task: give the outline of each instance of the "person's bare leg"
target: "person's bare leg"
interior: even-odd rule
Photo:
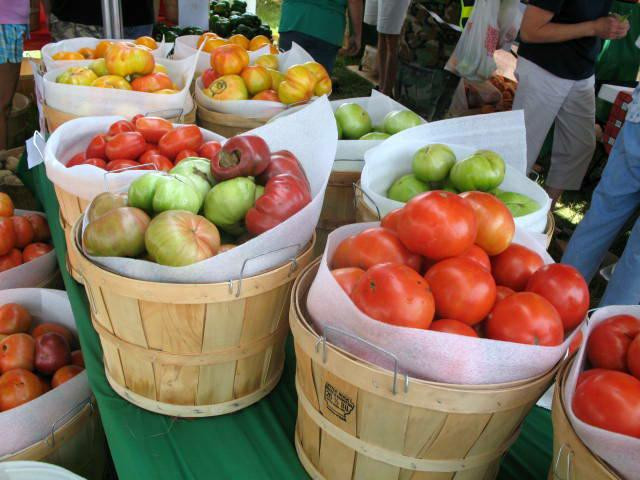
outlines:
[[[552,201],[551,208],[552,210],[555,206],[555,205],[560,198],[564,191],[565,190],[547,186],[545,189],[547,192]]]
[[[379,72],[379,90],[384,93],[386,89],[386,79],[387,61],[388,63],[387,54],[388,53],[386,35],[378,33],[378,50]]]
[[[385,90],[383,93],[389,96],[393,96],[393,93],[396,80],[398,65],[398,52],[400,35],[386,35],[387,39],[387,61],[385,86]]]
[[[20,67],[20,63],[4,63],[0,65],[0,150],[7,149],[8,137],[8,120],[11,109],[12,98],[16,89],[19,78]]]

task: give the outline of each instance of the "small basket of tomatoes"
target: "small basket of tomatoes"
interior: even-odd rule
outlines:
[[[566,367],[559,378],[552,409],[554,424],[554,457],[551,468],[560,478],[617,479],[636,479],[640,470],[640,358],[640,306],[630,306],[609,306],[598,309],[590,316],[581,347],[570,365]]]
[[[74,319],[66,292],[54,290],[28,288],[4,290],[0,292],[0,431],[12,433],[4,436],[0,446],[0,461],[31,460],[58,463],[88,478],[101,478],[106,466],[107,451],[98,413],[94,407],[82,356],[76,336]],[[66,455],[58,456],[61,447]]]
[[[149,170],[168,171],[183,159],[189,157],[212,157],[223,137],[192,125],[181,126],[159,117],[137,116],[130,120],[119,117],[103,117],[79,118],[66,123],[53,133],[48,140],[44,153],[47,175],[54,185],[60,208],[60,215],[65,234],[69,235],[73,225],[88,206],[93,198],[101,192],[118,190]]]
[[[58,269],[54,249],[50,242],[50,230],[44,213],[14,209],[13,202],[7,194],[0,192],[0,289],[27,287],[43,287],[48,285],[56,279]]]

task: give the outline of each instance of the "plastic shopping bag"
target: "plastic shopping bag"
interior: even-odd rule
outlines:
[[[498,19],[500,8],[500,0],[477,0],[471,18],[467,23],[453,54],[447,63],[445,69],[461,77],[477,82],[487,80],[497,68],[493,56],[500,38],[500,31],[498,23]]]
[[[500,3],[500,7],[498,17],[498,25],[500,33],[498,44],[499,48],[509,51],[512,44],[516,38],[521,24],[523,13],[520,7],[520,0],[502,0]]]

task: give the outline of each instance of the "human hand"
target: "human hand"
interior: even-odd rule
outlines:
[[[627,19],[619,20],[624,17],[618,17],[611,15],[612,16],[601,17],[594,21],[594,31],[595,35],[603,39],[619,39],[625,37],[629,29],[629,23]]]
[[[345,56],[354,56],[358,54],[361,48],[361,40],[355,36],[349,36],[348,45],[344,48],[340,49],[339,54]]]

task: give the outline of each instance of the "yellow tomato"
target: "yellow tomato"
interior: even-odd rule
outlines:
[[[251,40],[249,44],[249,50],[253,51],[257,50],[266,45],[270,45],[271,43],[269,39],[266,36],[262,35],[258,35],[251,39]]]
[[[134,40],[134,43],[138,45],[142,45],[147,47],[152,50],[154,50],[158,48],[158,46],[156,42],[152,37],[147,36],[143,36]]]
[[[77,52],[62,51],[56,53],[52,56],[53,60],[84,60],[85,58],[81,53]]]
[[[234,35],[233,35],[228,39],[230,43],[235,44],[245,49],[245,50],[249,49],[250,42],[248,38],[241,34],[236,34]]]

